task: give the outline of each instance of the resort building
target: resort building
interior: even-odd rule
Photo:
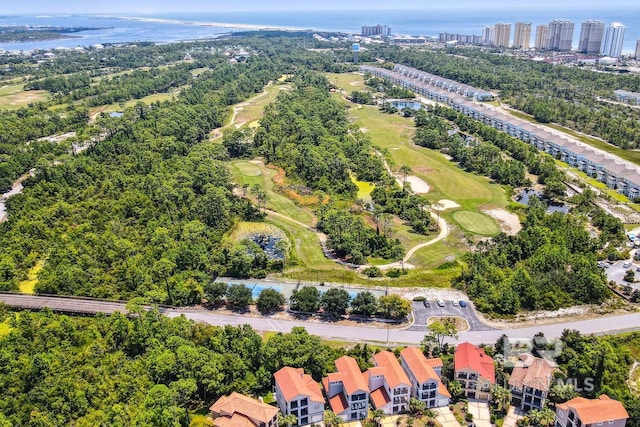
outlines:
[[[529,411],[533,409],[543,409],[553,378],[553,373],[556,367],[555,363],[545,359],[535,357],[530,354],[522,354],[515,365],[509,381],[509,387],[512,397],[512,404],[516,407],[523,411]]]
[[[576,139],[550,132],[536,125],[498,111],[495,107],[473,101],[484,101],[493,98],[490,92],[444,78],[413,68],[397,64],[393,71],[371,66],[360,66],[360,72],[367,72],[409,89],[420,95],[445,105],[465,115],[521,140],[582,171],[604,183],[611,188],[627,196],[632,200],[640,198],[640,171],[637,166],[581,142]],[[621,91],[616,91],[616,95],[621,99],[631,99],[631,96]]]
[[[484,350],[467,342],[459,344],[456,348],[454,358],[455,379],[461,383],[464,395],[469,399],[490,400],[491,396],[491,386],[496,385],[495,376],[495,368],[493,359],[484,352]]]
[[[623,405],[618,401],[611,399],[606,395],[602,395],[597,399],[589,399],[578,397],[556,406],[556,414],[555,427],[624,427],[629,416]]]
[[[319,385],[308,375],[301,368],[283,367],[274,374],[275,382],[275,397],[281,412],[285,415],[295,415],[297,419],[296,427],[322,422],[324,418],[324,408],[325,400]]]
[[[377,24],[373,26],[361,26],[361,36],[384,36],[386,37],[391,35],[391,28],[386,25]]]
[[[278,427],[278,408],[264,403],[255,399],[234,392],[229,396],[224,396],[219,399],[210,407],[211,415],[214,421],[213,425],[217,427]]]
[[[567,20],[554,20],[549,23],[549,40],[548,49],[563,51],[570,51],[572,47],[572,43],[574,30],[574,23]]]
[[[596,54],[600,53],[604,31],[604,25],[602,22],[595,20],[589,20],[582,23],[578,47],[578,51],[589,54]]]
[[[393,353],[388,351],[382,351],[373,356],[374,366],[366,372],[370,393],[371,401],[375,409],[382,410],[385,414],[390,415],[408,411],[411,389],[411,384],[407,376]]]
[[[614,93],[618,101],[627,103],[635,105],[640,105],[640,93],[632,92],[624,90],[615,90]]]
[[[611,57],[616,58],[620,57],[624,40],[626,28],[623,24],[614,22],[608,27],[607,27],[601,48],[601,54],[607,56]]]
[[[519,49],[529,49],[530,45],[531,35],[531,23],[516,22],[514,32],[514,40],[513,47]]]
[[[369,388],[365,376],[361,371],[355,359],[348,356],[343,356],[335,361],[337,372],[331,373],[322,380],[326,396],[332,411],[346,422],[358,420],[366,419],[368,414],[369,400]]]
[[[534,47],[537,49],[549,49],[549,26],[541,24],[541,25],[536,26],[536,34]]]
[[[442,360],[439,358],[431,359],[427,359],[421,351],[415,347],[407,347],[400,352],[400,362],[411,383],[411,396],[426,403],[427,408],[431,408],[447,406],[451,396],[446,387],[441,381]]]

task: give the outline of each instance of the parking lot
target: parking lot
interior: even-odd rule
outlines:
[[[481,322],[477,317],[475,311],[472,307],[470,302],[466,301],[467,306],[462,308],[457,300],[455,306],[451,300],[444,301],[444,306],[440,307],[435,300],[428,300],[429,308],[421,301],[413,301],[414,324],[407,329],[414,330],[427,330],[426,326],[427,320],[431,317],[460,317],[466,319],[469,324],[471,331],[491,330],[491,328]]]
[[[640,289],[640,282],[632,283],[626,282],[622,279],[625,275],[627,270],[633,270],[635,274],[636,280],[640,280],[640,271],[636,271],[640,268],[640,262],[631,262],[627,260],[619,261],[612,264],[608,267],[604,269],[608,281],[613,281],[621,285],[628,285],[635,289]],[[626,268],[625,265],[629,265]]]

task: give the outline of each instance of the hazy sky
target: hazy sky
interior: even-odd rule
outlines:
[[[431,0],[277,0],[233,0],[229,1],[213,0],[50,0],[5,0],[0,8],[0,14],[107,13],[213,12],[220,11],[273,10],[320,10],[377,9],[414,9],[479,7],[481,4],[483,8],[498,7],[515,8],[518,2],[511,0],[485,0],[481,2],[474,0],[457,0],[453,1]],[[567,8],[576,7],[576,0],[538,0],[534,2],[520,2],[538,8]],[[637,0],[613,0],[606,2],[607,6],[638,8]],[[602,0],[579,0],[579,7],[583,9],[592,6],[602,6]]]

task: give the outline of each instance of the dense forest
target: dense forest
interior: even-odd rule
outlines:
[[[155,311],[145,312],[131,306],[138,316],[133,319],[121,314],[91,318],[78,318],[56,315],[49,312],[9,314],[3,311],[0,322],[6,319],[11,328],[9,334],[0,338],[0,387],[3,391],[0,401],[0,426],[60,426],[64,425],[89,426],[103,425],[124,426],[187,426],[195,411],[207,408],[216,398],[234,391],[262,396],[272,390],[274,372],[286,365],[303,368],[317,380],[334,368],[334,360],[344,354],[346,350],[330,347],[301,328],[295,328],[291,333],[274,335],[265,341],[249,327],[218,327],[193,323],[182,318],[170,319]],[[357,358],[364,368],[369,366],[370,351],[359,347],[347,352]]]
[[[381,44],[371,48],[373,56],[414,67],[438,75],[477,87],[498,91],[502,102],[532,115],[540,122],[555,122],[587,134],[598,136],[615,145],[625,148],[636,148],[640,142],[640,111],[626,106],[603,102],[599,98],[614,99],[613,91],[620,88],[640,93],[640,80],[637,76],[602,73],[577,68],[556,66],[548,63],[516,58],[468,48],[450,48],[443,52],[411,49],[399,49]]]

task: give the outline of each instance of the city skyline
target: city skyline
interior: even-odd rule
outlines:
[[[293,3],[287,0],[273,0],[269,2],[254,0],[239,0],[231,3],[226,2],[199,0],[191,0],[188,4],[176,2],[172,0],[140,0],[135,3],[127,0],[113,0],[109,2],[85,2],[79,3],[75,0],[28,0],[5,5],[2,13],[6,14],[71,13],[155,13],[178,12],[219,12],[253,11],[346,10],[386,10],[449,9],[453,10],[473,7],[477,7],[477,2],[470,0],[460,0],[454,4],[433,4],[425,5],[424,2],[413,0],[397,0],[391,8],[387,1],[379,0],[353,0],[346,2],[342,0],[326,0],[320,4],[316,2],[297,2]],[[526,9],[532,7],[514,5],[512,1],[502,0],[490,0],[482,4],[482,9],[495,8]],[[567,2],[548,0],[541,0],[536,3],[536,8],[556,9],[573,7]],[[630,0],[616,0],[607,4],[611,7],[636,8],[637,4]],[[582,9],[601,6],[601,2],[596,0],[583,0],[580,5]]]

